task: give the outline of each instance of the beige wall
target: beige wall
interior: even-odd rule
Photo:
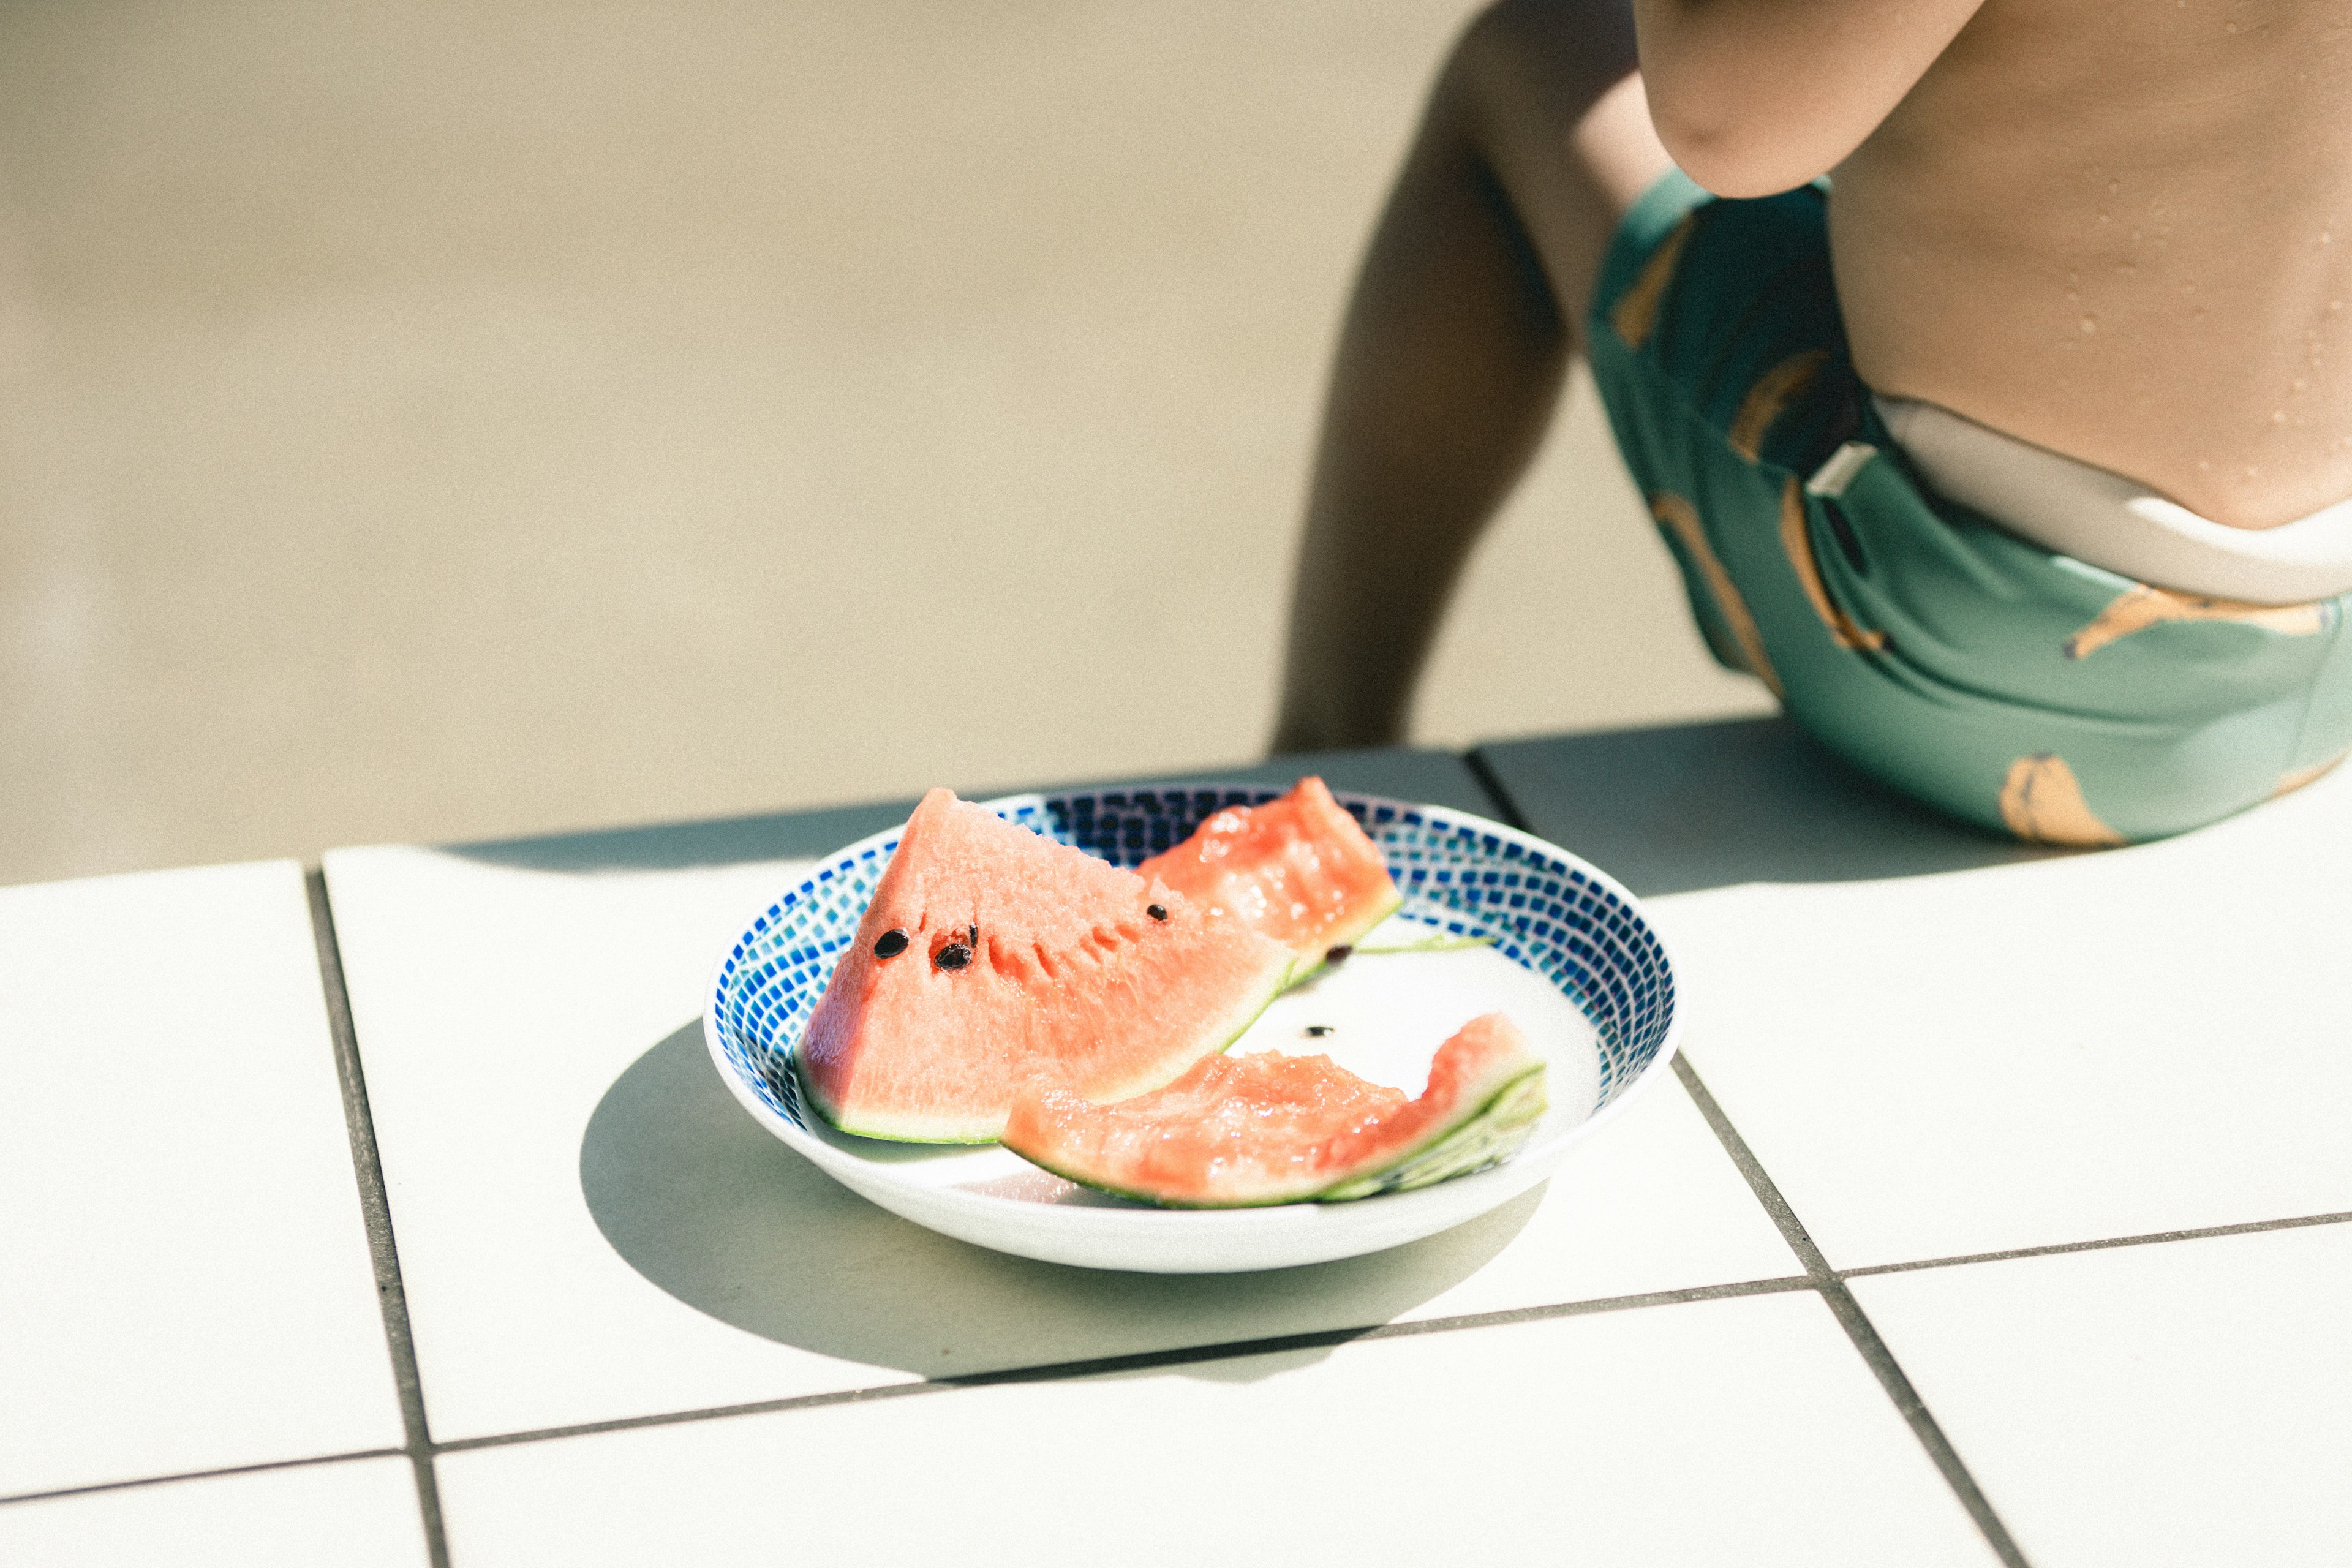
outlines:
[[[1328,342],[1360,239],[1460,6],[1442,4],[100,4],[0,5],[0,882],[400,839],[468,837],[1237,761],[1263,745],[1303,471]],[[1418,732],[1441,742],[1758,706],[1753,690],[1706,665],[1588,397],[1482,554],[1423,698]]]

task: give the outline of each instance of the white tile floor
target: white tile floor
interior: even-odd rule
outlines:
[[[2338,1224],[1867,1277],[1851,1286],[2027,1553],[2037,1563],[2079,1568],[2203,1568],[2214,1564],[2330,1568],[2352,1560],[2352,1358],[2346,1347],[2346,1301],[2352,1299],[2352,1225]]]
[[[1269,1277],[1150,1280],[1059,1269],[961,1247],[882,1215],[816,1176],[739,1112],[709,1069],[692,1017],[717,950],[807,852],[869,830],[874,811],[448,851],[344,850],[328,867],[436,1457],[437,1506],[392,1458],[0,1505],[0,1560],[112,1560],[166,1531],[226,1554],[269,1485],[287,1485],[292,1543],[335,1488],[377,1477],[346,1511],[385,1561],[447,1563],[769,1560],[782,1546],[859,1562],[936,1552],[1096,1563],[1111,1531],[1140,1542],[1121,1560],[1409,1562],[1566,1551],[1597,1563],[2334,1563],[2351,1537],[2352,1399],[2336,1310],[2352,1279],[2338,970],[2349,784],[2329,784],[2183,841],[2099,856],[2028,857],[1905,818],[1765,725],[1500,748],[1486,762],[1538,832],[1623,848],[1685,966],[1696,1077],[1659,1086],[1536,1194],[1460,1231],[1385,1256]],[[0,1210],[69,1288],[25,1295],[23,1270],[0,1275],[0,1409],[40,1408],[62,1443],[0,1423],[0,1453],[62,1488],[238,1462],[286,1413],[188,1384],[181,1298],[235,1357],[257,1358],[221,1313],[293,1292],[356,1349],[289,1401],[317,1454],[400,1443],[296,872],[283,865],[0,892],[0,1007],[12,1077]],[[147,955],[139,984],[206,1003],[123,1117],[117,1080],[38,1042],[80,1037],[86,996],[124,988],[108,942],[126,930]],[[189,1171],[239,1212],[333,1193],[308,1224],[343,1237],[342,1296],[275,1262],[278,1232],[168,1234]],[[944,1389],[924,1378],[1141,1354],[1142,1363]],[[1420,757],[1394,779],[1400,792],[1477,788]],[[181,1105],[244,1138],[189,1140]],[[2078,1245],[2219,1225],[2239,1232]],[[1548,755],[1581,792],[1546,788]]]
[[[1805,1294],[1694,1303],[1203,1363],[1147,1373],[965,1390],[460,1453],[441,1461],[452,1557],[487,1568],[687,1561],[711,1565],[806,1560],[868,1563],[932,1560],[950,1541],[971,1562],[1076,1568],[1212,1562],[1236,1565],[1549,1562],[1872,1568],[1992,1564],[1994,1558],[1815,1295]]]
[[[0,1560],[16,1568],[150,1568],[164,1562],[184,1568],[423,1568],[429,1560],[411,1466],[405,1458],[372,1458],[172,1482],[17,1503],[0,1509]]]
[[[782,1150],[733,1105],[709,1066],[696,1013],[721,946],[798,873],[793,862],[563,875],[447,852],[382,847],[332,853],[327,868],[434,1436],[452,1440],[784,1398],[1014,1366],[1076,1361],[1422,1317],[1486,1312],[1792,1275],[1799,1266],[1678,1087],[1662,1086],[1549,1185],[1478,1223],[1380,1257],[1271,1276],[1171,1279],[1089,1275],[984,1252],[920,1231],[855,1198]]]
[[[2345,985],[2345,934],[2352,930],[2352,776],[2342,776],[2192,836],[2114,852],[1900,879],[1748,887],[1656,900],[1656,918],[1690,970],[1692,1014],[1685,1048],[1833,1265],[1852,1267],[2352,1210],[2352,988]]]
[[[279,862],[0,889],[0,1497],[399,1445],[403,1440],[300,868]]]

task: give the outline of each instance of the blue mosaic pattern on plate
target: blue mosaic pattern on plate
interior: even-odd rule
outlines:
[[[1601,1055],[1597,1111],[1611,1103],[1656,1057],[1674,1015],[1675,981],[1661,943],[1640,914],[1583,864],[1526,836],[1443,808],[1339,793],[1337,797],[1379,846],[1403,896],[1401,914],[1452,934],[1494,937],[1498,952],[1540,974],[1576,1001],[1597,1028]],[[896,830],[846,847],[783,894],[735,942],[710,1007],[726,1057],[736,1075],[770,1108],[799,1127],[809,1126],[789,1057],[840,952],[848,945],[898,839]],[[1005,819],[1129,868],[1188,837],[1202,820],[1228,805],[1262,804],[1283,792],[1259,787],[1175,787],[1012,797],[989,804]]]

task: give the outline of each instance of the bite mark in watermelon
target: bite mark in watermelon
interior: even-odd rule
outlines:
[[[1284,946],[1232,920],[1213,919],[1181,894],[1012,824],[935,788],[912,814],[857,930],[814,1009],[794,1057],[810,1100],[831,1123],[855,1134],[908,1142],[987,1143],[999,1136],[1018,1079],[1041,1069],[1081,1094],[1108,1100],[1160,1088],[1240,1036],[1286,983],[1291,959]]]
[[[1286,795],[1257,806],[1231,806],[1204,820],[1186,841],[1137,868],[1212,910],[1223,910],[1287,945],[1300,961],[1299,973],[1321,962],[1329,949],[1350,945],[1398,908],[1402,899],[1377,847],[1318,776],[1307,775]]]
[[[1043,1168],[1090,1187],[1170,1206],[1223,1207],[1350,1199],[1426,1185],[1496,1163],[1524,1145],[1546,1110],[1543,1058],[1503,1015],[1475,1017],[1438,1049],[1421,1097],[1365,1080],[1322,1056],[1247,1055],[1208,1058],[1162,1089],[1108,1105],[1042,1082],[1024,1088],[1003,1132],[1003,1144]]]

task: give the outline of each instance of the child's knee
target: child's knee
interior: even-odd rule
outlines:
[[[1630,6],[1622,0],[1495,0],[1471,18],[1456,39],[1439,78],[1439,94],[1457,94],[1486,114],[1516,120],[1555,117],[1563,107],[1587,105],[1596,93],[1639,67]]]

